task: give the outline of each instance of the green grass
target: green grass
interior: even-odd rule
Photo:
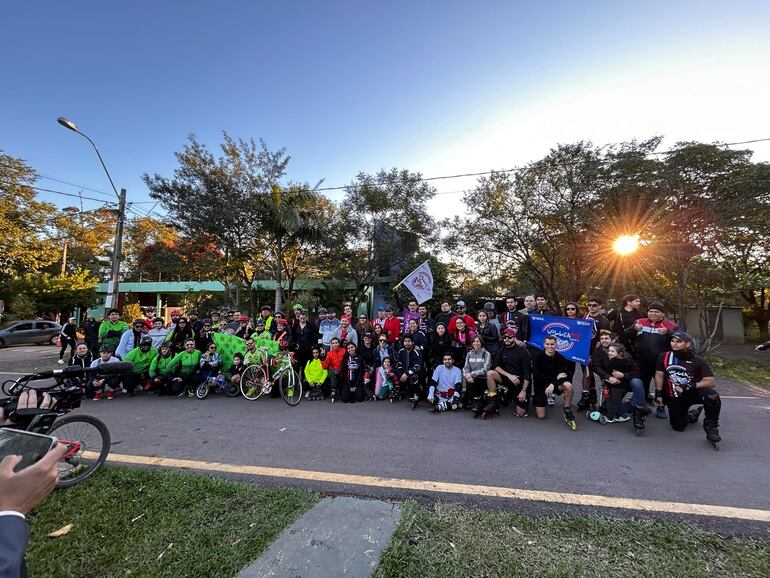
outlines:
[[[713,370],[718,376],[761,387],[766,389],[770,389],[770,362],[766,359],[759,360],[745,359],[737,359],[725,358],[717,356],[709,356],[708,361]]]
[[[534,518],[507,512],[485,512],[438,502],[432,512],[410,501],[404,505],[402,521],[388,546],[374,575],[379,578],[408,576],[424,578],[432,577],[509,576],[624,576],[645,577],[770,576],[770,542],[741,538],[727,538],[689,525],[592,517],[556,517]]]
[[[140,576],[201,577],[232,576],[254,559],[291,523],[318,500],[317,495],[307,491],[272,488],[179,472],[106,466],[91,479],[69,490],[55,492],[30,517],[32,538],[27,560],[31,577],[100,577],[135,575]],[[50,539],[47,534],[70,523],[74,526],[68,535]]]

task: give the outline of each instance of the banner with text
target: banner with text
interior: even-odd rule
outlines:
[[[573,319],[561,317],[530,314],[529,319],[531,330],[531,338],[528,343],[542,350],[545,337],[550,336],[556,337],[557,343],[557,351],[569,360],[586,365],[590,354],[590,345],[593,328],[593,321],[582,319]]]
[[[433,297],[433,286],[434,282],[432,273],[430,269],[429,261],[426,261],[406,277],[402,282],[411,292],[415,297],[419,305]]]

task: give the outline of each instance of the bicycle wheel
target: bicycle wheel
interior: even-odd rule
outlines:
[[[293,369],[289,368],[281,374],[279,382],[280,393],[284,401],[291,406],[295,406],[301,401],[303,386],[297,374]]]
[[[225,394],[229,397],[234,397],[238,396],[240,392],[238,385],[231,382],[227,382],[224,386],[224,390]]]
[[[59,480],[57,487],[64,488],[73,486],[93,475],[95,471],[99,469],[106,459],[110,451],[111,437],[107,427],[100,419],[87,415],[75,415],[57,419],[46,433],[57,437],[59,443],[71,446],[72,453],[58,464]]]
[[[245,369],[241,376],[240,385],[241,394],[248,400],[253,401],[257,399],[263,394],[267,378],[263,368],[258,365],[251,365]]]

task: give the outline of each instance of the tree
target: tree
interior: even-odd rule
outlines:
[[[123,249],[125,269],[123,274],[127,279],[142,280],[144,273],[139,255],[146,254],[147,247],[160,244],[172,247],[180,236],[179,229],[163,220],[148,216],[130,218],[126,223]],[[148,276],[155,278],[152,274]]]
[[[98,276],[109,274],[116,217],[114,211],[105,207],[83,212],[74,207],[66,207],[53,217],[52,221],[54,229],[53,236],[62,248],[65,242],[67,246],[67,267],[65,272],[85,269]],[[50,269],[53,274],[61,270],[57,266]]]
[[[33,270],[39,270],[56,261],[59,255],[57,246],[47,235],[46,230],[55,211],[53,205],[37,201],[35,191],[31,188],[36,178],[35,172],[20,159],[3,154],[0,149],[0,279],[14,276]]]
[[[55,312],[66,312],[73,311],[76,307],[85,308],[89,307],[95,302],[98,279],[87,270],[77,270],[69,274],[63,275],[40,272],[25,275],[5,282],[0,288],[0,293],[6,296],[14,296],[25,295],[32,301],[35,312],[42,314],[51,314]],[[11,297],[12,309],[18,301]]]

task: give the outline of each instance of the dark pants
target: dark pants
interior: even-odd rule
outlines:
[[[61,346],[59,355],[59,359],[63,359],[64,354],[68,346],[71,348],[70,357],[71,358],[75,355],[75,351],[77,344],[76,338],[66,337],[61,337]]]
[[[86,338],[84,341],[90,352],[93,354],[94,358],[98,356],[99,343],[98,338]]]
[[[147,373],[141,374],[131,373],[124,376],[123,380],[125,389],[132,395],[136,389],[143,390],[144,384],[149,381],[149,376]]]
[[[688,424],[688,410],[693,405],[704,405],[704,426],[710,423],[714,425],[718,425],[721,408],[721,399],[717,391],[713,388],[689,389],[678,397],[672,398],[665,398],[664,402],[669,409],[670,424],[675,431],[684,431]]]
[[[654,379],[657,360],[639,359],[637,361],[645,391],[646,396],[648,397],[652,394],[651,383]]]
[[[86,397],[93,398],[97,391],[101,392],[104,387],[109,387],[113,390],[120,390],[121,376],[111,376],[105,378],[104,383],[98,387],[94,383],[94,378],[91,378],[86,385]]]
[[[345,380],[340,380],[340,396],[342,401],[346,403],[356,401],[363,401],[366,396],[366,392],[362,381],[355,386],[355,391],[351,391],[350,384]]]
[[[196,371],[187,375],[177,375],[172,379],[169,394],[178,394],[184,391],[190,391],[195,389],[203,381],[201,377]]]
[[[159,395],[166,395],[170,393],[170,389],[171,379],[167,376],[157,376],[151,380],[152,388],[157,390]]]

